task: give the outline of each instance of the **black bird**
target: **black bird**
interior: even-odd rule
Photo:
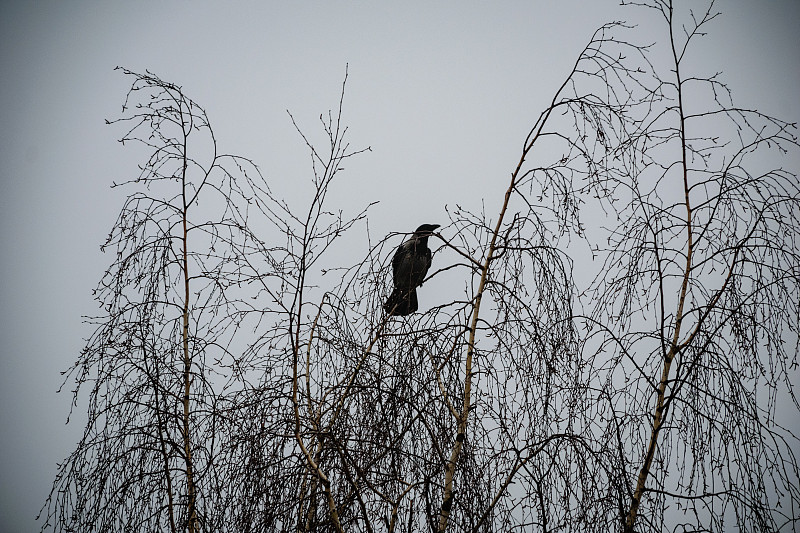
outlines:
[[[394,289],[384,305],[384,310],[391,316],[405,316],[415,312],[418,308],[418,302],[416,292],[416,287],[421,286],[428,270],[431,265],[431,252],[428,246],[428,238],[439,225],[435,224],[423,224],[417,228],[411,237],[399,246],[393,258],[392,262]]]

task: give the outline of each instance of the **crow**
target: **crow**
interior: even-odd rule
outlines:
[[[427,245],[428,238],[439,225],[435,224],[423,224],[417,228],[411,237],[399,246],[392,260],[393,277],[394,289],[384,305],[384,309],[389,316],[405,316],[415,312],[418,308],[418,302],[416,292],[416,287],[421,286],[428,270],[431,265],[431,252]]]

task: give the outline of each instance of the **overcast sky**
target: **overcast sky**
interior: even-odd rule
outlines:
[[[422,222],[446,223],[444,205],[462,204],[476,209],[484,199],[489,213],[498,204],[526,131],[555,91],[595,28],[608,20],[629,19],[641,23],[648,38],[657,39],[663,27],[649,28],[641,10],[621,9],[614,0],[497,2],[422,2],[2,2],[0,8],[0,272],[0,533],[38,530],[34,518],[47,495],[59,462],[72,450],[83,427],[81,415],[65,427],[71,396],[56,393],[62,371],[75,359],[90,331],[80,318],[96,311],[91,292],[111,259],[98,250],[124,199],[108,185],[135,175],[137,159],[114,140],[123,132],[103,122],[118,115],[130,80],[112,69],[118,65],[137,71],[149,70],[178,85],[207,110],[222,150],[253,158],[281,196],[293,199],[298,183],[308,177],[307,156],[285,113],[288,108],[308,131],[317,131],[316,116],[335,105],[347,63],[350,75],[344,109],[352,146],[373,149],[347,166],[335,203],[354,192],[360,206],[379,200],[369,219],[373,235],[410,230]],[[799,93],[800,3],[795,0],[719,0],[723,16],[716,20],[699,59],[709,72],[723,71],[738,103],[793,121],[800,119]]]

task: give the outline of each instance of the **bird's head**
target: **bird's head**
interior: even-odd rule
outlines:
[[[423,224],[416,229],[414,233],[417,236],[430,236],[436,228],[441,226],[437,224]]]

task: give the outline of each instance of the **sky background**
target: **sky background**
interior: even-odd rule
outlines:
[[[0,533],[37,531],[35,517],[48,494],[57,466],[73,448],[83,428],[85,405],[79,404],[71,424],[65,425],[71,398],[69,391],[56,395],[62,376],[92,331],[80,318],[96,312],[91,293],[111,259],[98,250],[123,203],[125,191],[109,189],[110,183],[135,177],[138,151],[125,149],[115,141],[124,131],[103,122],[118,116],[131,80],[112,69],[119,65],[135,71],[148,70],[177,85],[207,110],[221,150],[253,158],[278,194],[303,206],[302,186],[309,177],[308,155],[286,114],[287,108],[313,137],[319,133],[317,116],[336,106],[346,65],[350,66],[344,112],[353,148],[370,146],[372,150],[349,163],[331,202],[352,212],[372,201],[380,201],[369,213],[372,235],[411,230],[422,222],[446,223],[445,204],[495,212],[528,129],[562,81],[595,28],[607,21],[624,19],[638,22],[649,39],[657,40],[665,29],[640,9],[623,8],[613,1],[431,2],[392,2],[0,2],[0,312]],[[794,121],[800,120],[800,3],[795,0],[720,0],[716,5],[724,14],[714,22],[696,63],[711,73],[722,70],[738,104]]]

